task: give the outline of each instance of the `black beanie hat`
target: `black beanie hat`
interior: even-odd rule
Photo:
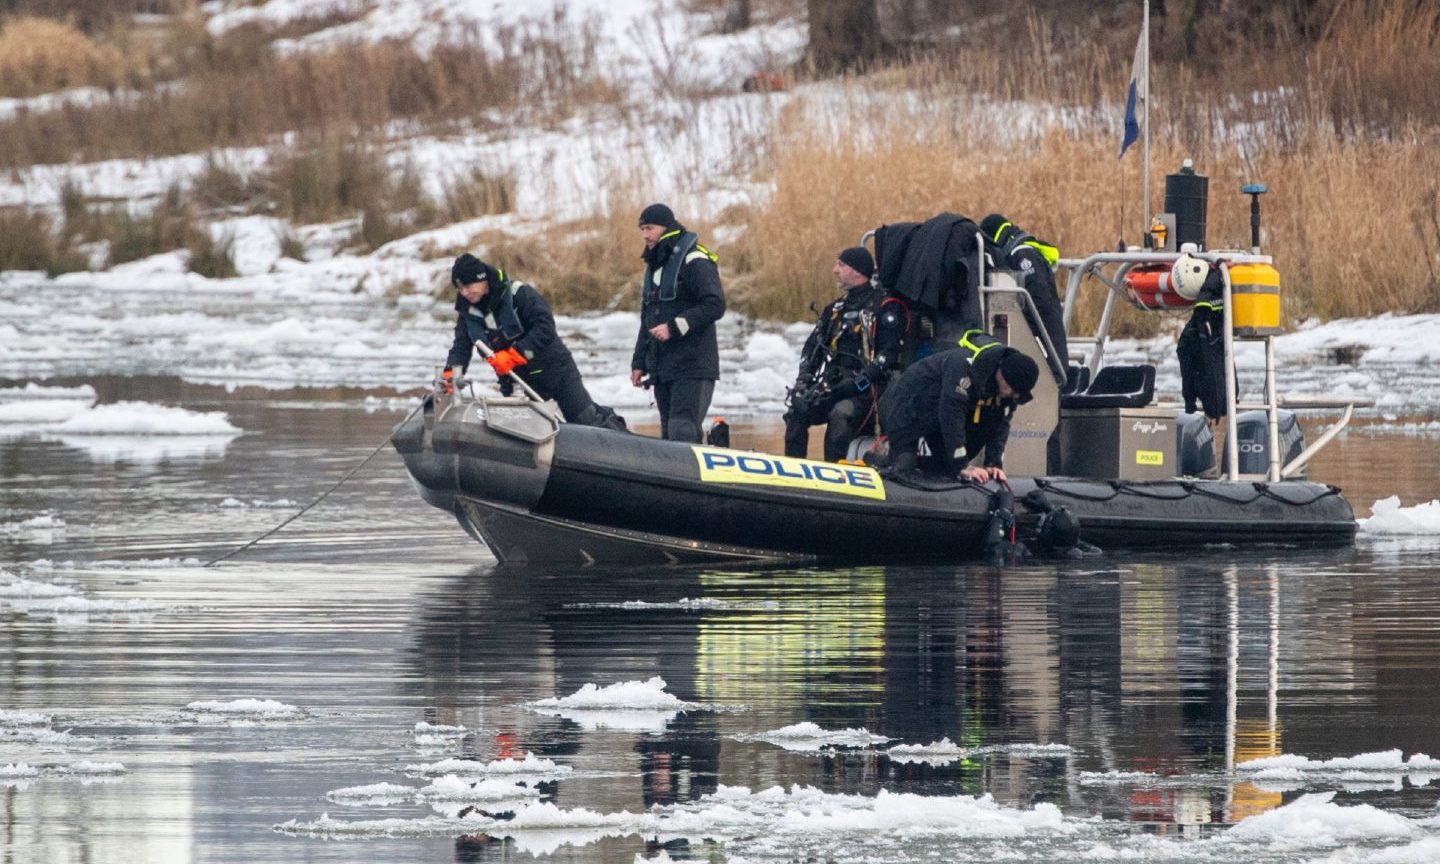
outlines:
[[[993,213],[983,218],[980,223],[981,231],[987,241],[999,246],[1003,246],[1014,232],[1018,230],[1008,218],[998,213]],[[1002,236],[997,237],[997,232],[1001,231],[1003,225],[1005,230]]]
[[[459,288],[479,281],[483,278],[488,280],[491,269],[486,263],[469,253],[465,253],[457,257],[452,267],[451,280],[452,286]]]
[[[838,260],[850,267],[868,279],[874,274],[874,262],[870,252],[863,246],[849,247],[838,254]]]
[[[661,226],[669,230],[675,230],[681,227],[670,207],[662,203],[654,203],[644,208],[640,215],[638,224],[643,225],[649,224]]]
[[[1039,367],[1033,359],[1016,349],[1006,347],[999,365],[999,369],[1008,385],[1021,397],[1028,397],[1039,378]]]

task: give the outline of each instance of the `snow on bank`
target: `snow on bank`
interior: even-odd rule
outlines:
[[[653,0],[530,0],[524,3],[501,3],[489,0],[278,0],[258,4],[242,0],[217,0],[202,7],[211,15],[206,25],[211,33],[218,34],[250,22],[277,27],[294,21],[344,15],[358,18],[279,44],[280,50],[305,51],[345,43],[405,39],[423,50],[438,43],[479,40],[482,50],[500,57],[512,54],[520,42],[532,39],[551,39],[576,51],[593,55],[600,75],[628,87],[636,97],[652,96],[668,83],[672,88],[737,90],[745,76],[758,68],[781,69],[798,59],[805,48],[808,32],[802,20],[785,20],[732,34],[708,33],[715,21],[713,16],[687,12]]]

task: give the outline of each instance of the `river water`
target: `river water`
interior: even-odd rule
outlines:
[[[1042,861],[1046,860],[1415,862],[1440,860],[1440,760],[1440,720],[1440,541],[1362,537],[1355,548],[1110,556],[1006,569],[972,566],[818,569],[549,570],[502,568],[444,514],[422,505],[388,448],[301,520],[223,565],[201,567],[309,504],[382,443],[408,403],[365,401],[360,391],[228,392],[164,377],[97,381],[101,402],[124,398],[225,412],[246,433],[227,442],[168,447],[30,437],[0,443],[0,859],[8,862],[499,861]],[[1320,455],[1311,478],[1342,485],[1359,515],[1391,493],[1409,505],[1440,497],[1440,456],[1432,438],[1355,430]],[[779,449],[774,418],[735,423],[735,444]],[[627,682],[590,705],[534,703]],[[1263,773],[1244,763],[1287,754]]]

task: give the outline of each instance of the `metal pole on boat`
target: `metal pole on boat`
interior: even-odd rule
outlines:
[[[1220,261],[1223,286],[1223,334],[1226,407],[1225,474],[1228,481],[1238,480],[1238,454],[1235,379],[1234,337],[1233,330],[1233,291],[1228,263]]]
[[[1142,236],[1149,237],[1151,216],[1150,207],[1150,103],[1149,95],[1150,65],[1150,0],[1142,0],[1143,7],[1144,73],[1142,101],[1143,107],[1143,176],[1142,180],[1143,212]],[[1145,242],[1144,246],[1149,249],[1150,243]]]
[[[522,379],[517,373],[512,370],[508,375],[526,394],[529,398],[538,403],[543,403],[545,400]],[[495,352],[482,342],[476,341],[474,344],[481,354],[487,360],[495,356]]]

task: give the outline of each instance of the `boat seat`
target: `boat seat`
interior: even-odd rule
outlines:
[[[1083,391],[1061,395],[1061,407],[1081,409],[1096,408],[1137,408],[1147,406],[1154,396],[1155,366],[1148,365],[1108,366],[1101,369]]]
[[[1067,366],[1067,379],[1061,390],[1061,396],[1084,392],[1088,385],[1090,380],[1090,369],[1086,366],[1072,363]]]

